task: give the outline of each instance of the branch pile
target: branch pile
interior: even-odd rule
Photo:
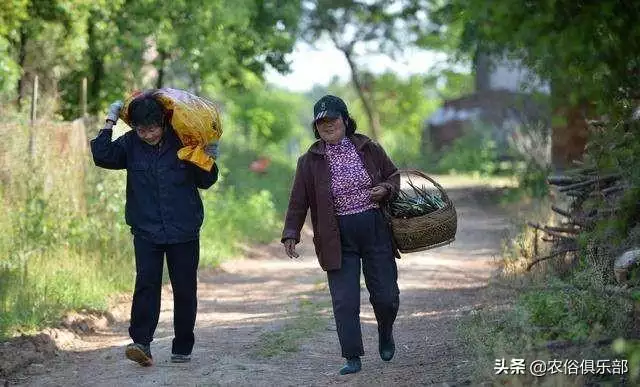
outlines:
[[[547,256],[535,258],[527,267],[528,271],[538,263],[554,258],[564,257],[569,253],[577,252],[579,235],[584,232],[592,231],[597,223],[603,219],[615,217],[620,210],[619,201],[628,186],[623,180],[621,174],[617,172],[602,174],[594,167],[581,166],[580,168],[570,170],[562,175],[552,175],[547,178],[547,184],[558,187],[558,191],[568,197],[570,204],[566,209],[554,205],[550,208],[564,219],[557,225],[542,225],[528,221],[527,225],[545,234],[542,238],[543,242],[552,243],[551,253]],[[598,206],[592,206],[587,203],[598,203]],[[589,200],[598,198],[602,200]],[[537,247],[535,252],[537,256]]]

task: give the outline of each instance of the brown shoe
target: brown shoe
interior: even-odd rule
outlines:
[[[125,354],[128,359],[133,361],[145,367],[153,365],[153,361],[152,356],[150,352],[150,346],[136,343],[131,343],[126,347]]]

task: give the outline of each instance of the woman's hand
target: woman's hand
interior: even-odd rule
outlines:
[[[299,255],[296,251],[296,241],[293,239],[287,239],[284,241],[284,245],[285,251],[286,253],[289,258],[297,258],[300,256]]]
[[[119,100],[116,101],[110,105],[106,120],[106,121],[111,122],[114,126],[118,120],[120,112],[123,106],[123,102]]]
[[[378,202],[384,199],[387,194],[388,194],[388,189],[383,186],[379,185],[374,187],[371,190],[371,196],[372,200]]]

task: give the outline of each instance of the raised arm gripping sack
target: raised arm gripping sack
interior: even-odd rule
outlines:
[[[166,117],[174,129],[183,146],[177,153],[179,159],[191,162],[206,171],[211,171],[216,159],[205,153],[205,148],[208,144],[218,141],[222,134],[222,127],[220,113],[216,105],[212,102],[182,90],[167,88],[162,88],[139,92],[134,92],[125,102],[120,114],[120,118],[129,125],[131,125],[128,116],[128,109],[130,102],[141,96],[150,95],[160,103],[165,110]]]

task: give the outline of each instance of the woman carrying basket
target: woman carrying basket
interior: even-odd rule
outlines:
[[[300,233],[309,208],[314,232],[313,242],[320,266],[327,274],[339,340],[346,363],[340,370],[340,374],[357,373],[361,368],[361,357],[364,353],[360,322],[360,275],[361,265],[378,325],[380,357],[385,361],[391,361],[395,352],[393,326],[399,307],[399,294],[395,257],[400,257],[394,245],[390,229],[380,209],[381,202],[388,200],[398,194],[400,179],[396,168],[381,146],[362,134],[355,134],[356,123],[350,116],[344,100],[327,94],[314,104],[313,130],[318,140],[299,158],[286,216],[282,239],[286,253],[291,258],[298,258],[295,246],[300,240]]]

